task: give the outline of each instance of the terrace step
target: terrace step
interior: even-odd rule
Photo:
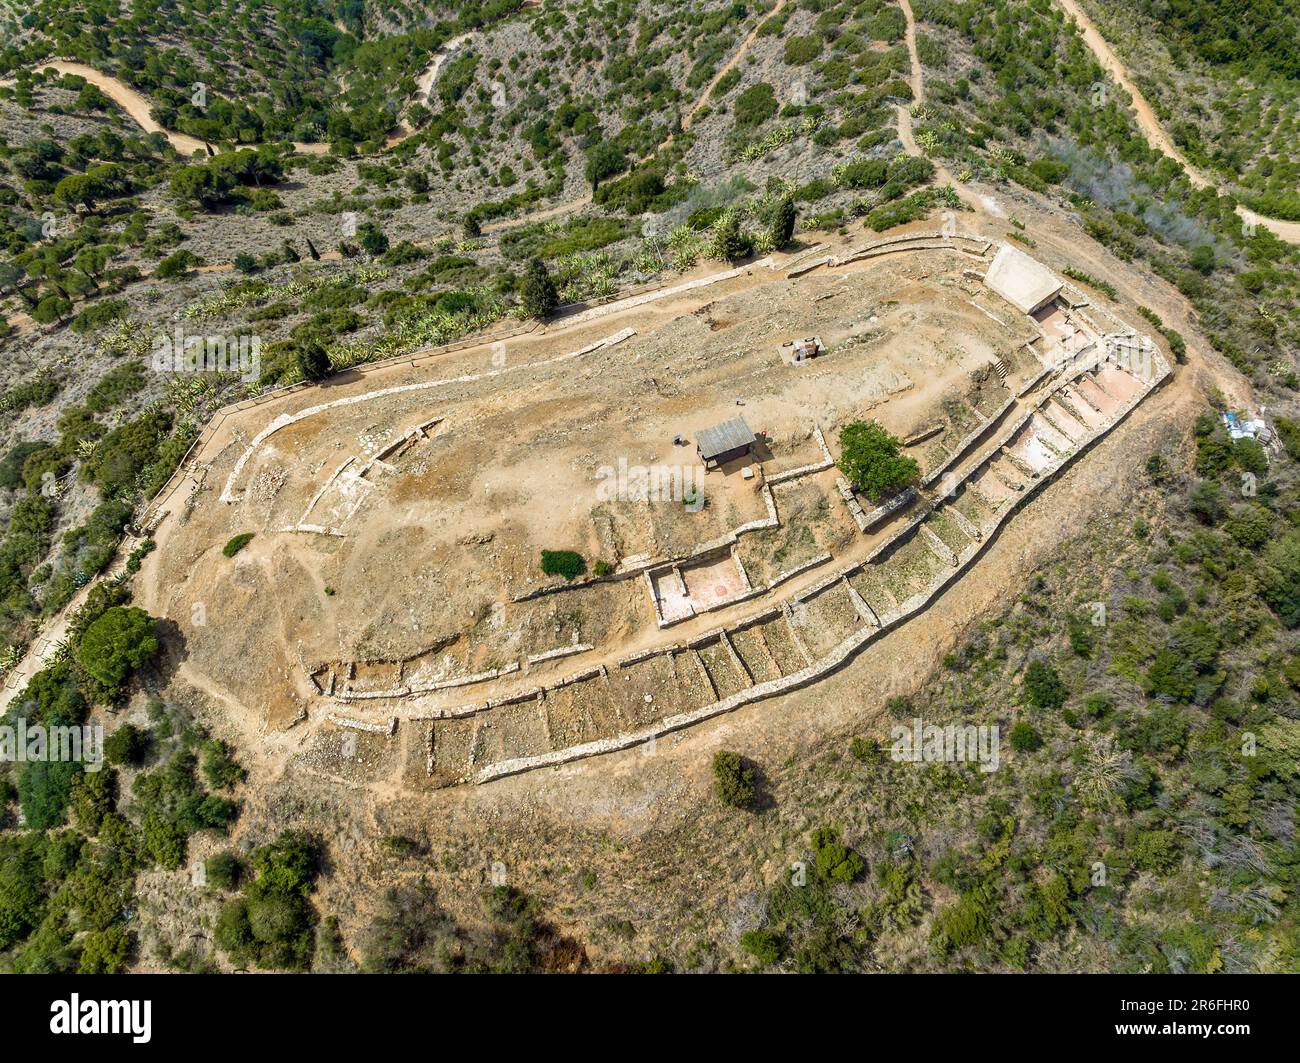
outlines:
[[[1058,405],[1053,400],[1044,404],[1038,411],[1045,421],[1062,436],[1074,443],[1078,442],[1087,437],[1088,433],[1085,427],[1062,406]]]
[[[1104,425],[1106,417],[1095,410],[1080,397],[1076,389],[1069,385],[1065,385],[1054,394],[1053,400],[1068,412],[1073,419],[1082,425],[1089,434]]]
[[[797,628],[790,604],[787,602],[782,605],[782,614],[791,636],[799,652],[803,656],[806,665],[812,663],[813,659]]]
[[[864,618],[849,596],[844,593],[844,582],[842,578],[835,581],[819,593],[792,608],[794,617],[804,644],[815,659],[825,656],[846,639],[862,629]]]
[[[1014,467],[1020,474],[1030,479],[1035,479],[1039,476],[1030,467],[1007,447],[1003,447],[1001,453],[1001,457]],[[1018,490],[1023,490],[1023,486],[1012,488]]]
[[[1008,472],[996,465],[990,465],[990,473],[1005,486],[1010,490],[1016,492],[1023,492],[1025,488],[1024,483],[1017,480],[1010,476]],[[1002,456],[1006,456],[1004,451]]]
[[[729,639],[753,680],[760,683],[779,678],[782,674],[780,667],[768,647],[763,632],[762,625],[753,624],[732,633]]]
[[[852,585],[846,577],[842,583],[855,610],[866,624],[878,628],[882,626],[879,618],[859,592]]]
[[[1052,419],[1040,410],[1040,419],[1036,426],[1036,436],[1042,443],[1058,457],[1068,456],[1074,449],[1074,441],[1060,429]]]
[[[942,512],[949,516],[967,537],[973,541],[982,541],[984,535],[972,522],[953,505],[946,505]]]
[[[1104,416],[1104,411],[1087,391],[1087,385],[1093,383],[1091,379],[1087,374],[1082,374],[1076,382],[1071,382],[1073,386],[1071,395],[1086,404],[1096,413]]]
[[[708,676],[717,700],[721,700],[753,685],[746,671],[734,654],[728,652],[729,646],[721,636],[714,641],[694,650]]]
[[[919,529],[922,540],[930,551],[943,562],[957,568],[960,562],[958,556],[927,524],[922,524]]]
[[[796,642],[783,614],[778,611],[771,619],[755,627],[759,631],[766,647],[782,677],[789,675],[802,669],[807,663]]]

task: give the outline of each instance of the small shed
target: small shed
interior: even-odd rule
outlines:
[[[756,438],[743,417],[738,416],[709,428],[701,429],[697,434],[697,451],[706,468],[713,469],[725,463],[751,454]]]

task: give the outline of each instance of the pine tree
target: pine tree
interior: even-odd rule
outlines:
[[[311,381],[320,381],[329,375],[332,369],[329,357],[323,346],[317,342],[312,341],[305,344],[297,350],[297,363],[304,379]]]
[[[558,291],[544,264],[539,258],[529,259],[519,290],[520,305],[527,316],[541,320],[553,312],[559,303]]]
[[[796,210],[792,195],[786,194],[777,204],[773,214],[771,226],[771,236],[773,247],[782,248],[788,245],[793,237],[796,221]]]
[[[723,261],[732,261],[743,257],[752,251],[752,242],[746,233],[741,229],[739,213],[729,208],[720,215],[713,225],[712,242],[710,257]]]

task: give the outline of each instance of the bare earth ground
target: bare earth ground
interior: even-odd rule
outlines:
[[[661,503],[599,500],[600,471],[657,465],[697,471],[694,453],[670,441],[737,413],[736,395],[744,395],[743,415],[769,442],[768,475],[822,460],[810,432],[819,422],[825,430],[869,412],[902,437],[943,417],[942,401],[967,408],[967,377],[997,356],[1014,365],[1029,326],[1004,330],[979,311],[959,282],[971,259],[956,251],[877,260],[860,271],[816,274],[790,282],[762,268],[702,291],[691,314],[684,305],[652,305],[494,351],[461,353],[418,370],[403,368],[324,388],[325,401],[495,371],[435,388],[391,394],[314,415],[268,437],[241,470],[235,465],[252,435],[281,413],[322,403],[319,389],[250,411],[205,448],[204,484],[189,507],[180,491],[167,508],[176,512],[154,533],[163,547],[148,570],[149,606],[187,630],[187,669],[201,668],[275,728],[298,718],[306,686],[298,662],[400,662],[435,679],[499,668],[511,658],[578,643],[634,650],[646,645],[655,631],[639,580],[520,604],[510,600],[549,582],[536,569],[541,549],[564,547],[616,563],[631,555],[679,554],[766,514],[764,505],[737,465],[704,478],[705,511],[685,513],[679,499]],[[332,476],[346,460],[436,418],[437,425],[364,481]],[[773,559],[756,550],[747,564],[756,583],[817,553],[773,533]],[[786,365],[777,354],[783,339],[816,331],[836,354],[799,368]],[[631,319],[639,335],[582,359],[547,364],[624,324]],[[233,562],[221,556],[220,545],[243,530],[259,534]],[[837,553],[854,532],[843,513],[834,539],[819,545]],[[799,496],[782,486],[779,507],[799,513]],[[339,526],[343,536],[291,530],[301,520],[309,527]],[[202,629],[189,626],[195,602],[205,603]],[[945,431],[950,447],[967,424]],[[483,353],[506,366],[484,370]],[[232,505],[218,500],[223,489],[239,497]],[[701,617],[696,632],[718,622]]]

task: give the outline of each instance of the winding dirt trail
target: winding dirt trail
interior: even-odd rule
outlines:
[[[207,142],[193,136],[164,128],[151,116],[151,106],[147,98],[117,78],[82,63],[63,60],[54,60],[35,64],[32,68],[33,72],[53,71],[82,77],[99,89],[146,133],[162,133],[178,152],[185,155],[207,151]],[[303,154],[324,154],[330,149],[327,143],[294,142],[294,149]],[[13,85],[13,79],[1,81],[0,85]],[[256,147],[259,145],[239,145],[239,147]]]
[[[924,83],[922,69],[916,45],[915,17],[908,0],[898,0],[906,22],[905,39],[911,66],[908,79],[913,97],[912,103],[901,103],[896,106],[898,135],[906,154],[919,157],[922,153],[915,142],[912,126],[912,108],[924,104]]]
[[[1208,176],[1193,166],[1176,146],[1160,125],[1154,110],[1133,81],[1127,70],[1076,0],[1056,0],[1062,10],[1076,22],[1084,41],[1107,73],[1132,98],[1132,109],[1138,125],[1149,145],[1180,164],[1195,187],[1214,187],[1222,194],[1229,194]],[[1239,204],[1236,213],[1266,227],[1281,239],[1300,245],[1300,223],[1265,217]],[[900,0],[906,9],[908,0]]]
[[[729,72],[735,68],[751,49],[763,25],[771,19],[779,15],[789,0],[779,0],[772,10],[760,18],[732,56],[717,72],[704,88],[697,100],[682,120],[682,130],[688,130],[695,116],[706,104],[713,90]],[[673,141],[672,135],[659,148],[665,147]]]
[[[152,117],[150,102],[142,94],[116,77],[79,62],[64,60],[52,60],[32,65],[33,72],[55,71],[59,74],[80,76],[98,88],[147,134],[162,133],[176,150],[184,155],[208,151],[209,141],[163,127]],[[467,33],[445,42],[435,53],[417,80],[417,91],[410,102],[426,102],[442,68],[454,52],[477,34]],[[402,115],[394,133],[387,138],[385,147],[391,149],[417,132]],[[331,148],[328,142],[294,142],[293,147],[298,154],[320,155],[327,154]],[[257,148],[259,144],[239,144],[236,148]],[[15,83],[12,79],[4,79],[0,86],[9,86]]]
[[[34,71],[54,70],[62,74],[79,75],[94,84],[147,133],[161,132],[177,151],[187,155],[208,150],[206,142],[187,134],[165,129],[152,118],[150,104],[144,96],[118,79],[79,62],[54,60],[34,65]],[[780,13],[790,0],[779,0],[772,10],[760,18],[736,51],[704,88],[682,120],[682,130],[688,130],[697,113],[705,106],[713,89],[750,51],[764,22]],[[592,192],[587,192],[571,200],[483,226],[483,233],[492,233],[551,219],[585,207],[592,202]],[[417,82],[417,91],[412,102],[425,102],[446,62],[453,53],[477,34],[470,32],[447,41],[436,52]],[[397,131],[387,139],[385,146],[390,149],[416,133],[403,116],[398,124]],[[328,154],[329,144],[322,142],[293,142],[294,150],[301,154]],[[636,166],[644,163],[673,143],[675,132],[671,134],[652,151],[634,162]],[[203,267],[209,271],[229,268],[229,263]],[[13,84],[12,79],[0,82],[0,86]]]
[[[925,157],[915,140],[912,125],[912,108],[924,105],[924,85],[923,70],[916,44],[916,22],[909,0],[897,0],[905,18],[905,41],[910,60],[910,70],[908,80],[913,96],[912,103],[900,103],[897,107],[897,134],[906,154],[917,157]],[[963,202],[979,215],[985,213],[984,201],[961,185],[942,164],[936,162],[934,175],[938,183],[951,186]]]

